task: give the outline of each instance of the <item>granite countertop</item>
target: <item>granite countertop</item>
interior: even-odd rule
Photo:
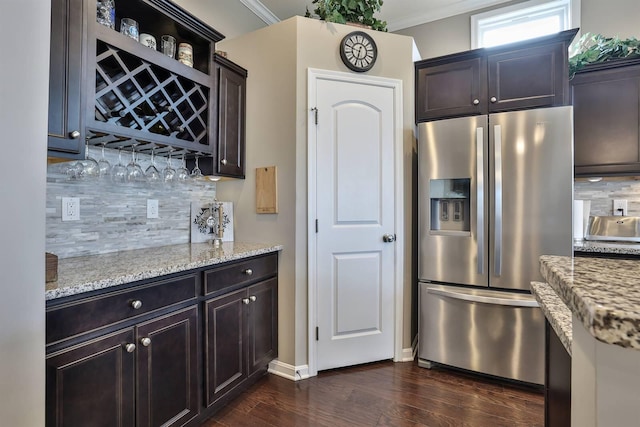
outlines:
[[[574,251],[578,252],[587,253],[607,254],[630,255],[636,255],[640,256],[640,244],[636,243],[603,241],[589,241],[585,240],[578,242],[574,242]]]
[[[282,245],[252,243],[226,242],[216,249],[209,243],[185,244],[116,252],[107,254],[60,259],[58,265],[58,281],[46,283],[45,300],[51,300],[136,281],[213,265],[225,262],[282,250]]]
[[[551,326],[567,351],[571,356],[572,334],[572,317],[571,312],[564,302],[558,296],[552,288],[547,283],[535,282],[531,282],[531,286],[532,292],[539,304],[541,309],[545,315]]]
[[[594,337],[602,342],[627,348],[640,349],[640,260],[631,260],[551,256],[546,255],[540,257],[541,272],[546,281],[590,333]]]

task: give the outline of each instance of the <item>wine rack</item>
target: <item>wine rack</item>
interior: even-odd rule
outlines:
[[[88,34],[86,85],[86,137],[91,145],[103,144],[107,147],[127,149],[134,146],[136,151],[154,151],[160,155],[171,152],[192,155],[210,155],[215,151],[216,137],[213,127],[217,106],[214,78],[211,74],[214,46],[223,36],[200,22],[171,2],[159,0],[116,0],[117,23],[124,17],[130,17],[139,22],[141,31],[154,34],[158,40],[161,34],[173,34],[179,42],[186,42],[194,46],[194,67],[189,67],[118,32],[95,22],[95,8],[89,5],[87,14]]]

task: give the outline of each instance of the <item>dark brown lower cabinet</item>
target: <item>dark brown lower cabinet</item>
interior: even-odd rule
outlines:
[[[277,356],[277,279],[273,278],[234,292],[209,300],[205,302],[206,320],[205,332],[206,338],[206,350],[205,365],[207,370],[206,379],[206,406],[212,405],[232,391],[256,372],[264,372],[269,362]]]
[[[51,427],[84,427],[88,426],[101,427],[110,427],[114,426],[131,427],[135,425],[134,395],[135,375],[135,354],[127,352],[125,346],[134,342],[134,329],[130,328],[61,351],[47,356],[46,361],[46,426]]]
[[[197,307],[190,308],[142,323],[134,327],[51,354],[47,358],[47,427],[128,426],[159,426],[180,425],[197,416],[199,411],[197,349]]]
[[[176,425],[182,425],[199,414],[198,354],[197,350],[198,318],[197,306],[183,310],[136,326],[136,340],[138,344],[136,352],[137,364],[137,425],[146,427]]]
[[[545,370],[545,427],[564,427],[571,426],[571,357],[560,340],[555,333],[548,321],[545,321],[545,353],[546,357]]]

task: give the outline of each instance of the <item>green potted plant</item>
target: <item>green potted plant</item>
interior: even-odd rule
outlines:
[[[623,40],[617,37],[612,38],[597,34],[586,33],[575,43],[570,48],[569,69],[571,79],[578,70],[589,64],[605,62],[618,59],[629,58],[640,58],[640,41],[633,37]]]
[[[315,6],[313,13],[321,19],[326,21],[344,24],[353,23],[368,27],[380,31],[387,31],[386,27],[387,25],[386,21],[382,21],[374,17],[374,13],[379,12],[383,4],[383,0],[313,0],[312,2]],[[310,18],[312,15],[307,8],[305,16]]]

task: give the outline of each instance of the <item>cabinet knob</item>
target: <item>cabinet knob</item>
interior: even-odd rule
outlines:
[[[145,337],[141,339],[140,342],[144,347],[148,347],[151,343],[151,339],[147,337]]]
[[[252,269],[247,269],[244,271],[244,275],[245,273],[246,275],[251,276],[253,273]]]
[[[125,352],[131,353],[135,351],[136,347],[136,345],[132,343],[126,343],[128,344],[124,344],[124,349],[127,351]]]
[[[250,299],[248,298],[243,298],[242,300],[243,304],[248,305],[250,303]]]
[[[70,131],[69,136],[73,139],[75,139],[79,138],[80,134],[81,133],[77,130],[75,130],[71,132]]]
[[[474,99],[473,101],[473,105],[477,105],[481,102],[477,99]]]
[[[497,102],[497,98],[496,97],[492,97],[491,96],[490,101],[493,103]]]
[[[221,162],[222,165],[227,165],[227,163],[228,163],[226,159],[222,159]]]
[[[140,309],[142,306],[142,301],[138,300],[135,300],[130,303],[132,304],[130,304],[133,309]]]
[[[258,298],[254,295],[250,296],[249,298],[251,302],[255,302],[257,299]]]

